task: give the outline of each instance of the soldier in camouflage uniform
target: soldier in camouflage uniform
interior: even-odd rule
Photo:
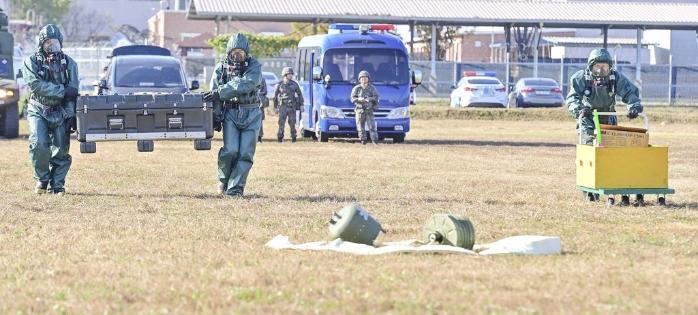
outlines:
[[[261,85],[258,94],[260,104],[259,107],[261,111],[261,118],[263,122],[265,119],[265,111],[266,109],[269,105],[269,100],[267,97],[267,91],[266,82],[264,78],[262,78]],[[260,123],[260,129],[259,131],[258,142],[262,143],[263,131],[263,123],[264,122]]]
[[[274,95],[274,107],[279,116],[278,122],[279,126],[277,136],[278,142],[282,142],[284,137],[284,128],[287,118],[291,133],[291,138],[292,142],[296,142],[297,135],[296,124],[296,110],[304,111],[303,110],[304,99],[299,85],[293,79],[294,74],[292,68],[286,66],[282,71],[283,80],[277,85]]]
[[[377,144],[378,136],[374,115],[374,111],[378,109],[379,103],[379,95],[377,90],[370,82],[370,74],[366,71],[360,71],[358,78],[359,84],[352,89],[351,100],[355,105],[355,116],[358,135],[362,144],[366,144],[367,139],[366,134],[365,125],[368,125],[372,143]]]

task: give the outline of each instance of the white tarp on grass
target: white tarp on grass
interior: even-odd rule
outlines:
[[[278,235],[266,243],[267,247],[274,249],[284,249],[330,251],[353,254],[366,255],[376,255],[396,253],[437,253],[450,254],[473,255],[513,254],[532,255],[550,255],[561,254],[561,241],[559,237],[529,235],[509,237],[492,243],[475,245],[473,250],[468,250],[463,248],[445,245],[424,245],[414,240],[381,243],[378,247],[342,241],[338,239],[331,241],[322,241],[299,244],[293,244],[286,235]]]

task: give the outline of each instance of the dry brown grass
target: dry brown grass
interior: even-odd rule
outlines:
[[[451,108],[446,100],[438,100],[440,101],[419,102],[419,104],[412,107],[412,117],[418,119],[457,120],[488,120],[511,121],[570,121],[571,117],[566,107],[548,108],[521,108],[505,109],[501,108],[497,109],[479,108]],[[698,106],[677,106],[673,107],[661,106],[646,106],[643,111],[652,117],[652,122],[656,124],[667,123],[698,124]],[[619,104],[616,109],[621,112],[627,111],[624,105]]]
[[[249,198],[238,200],[215,196],[215,162],[219,139],[212,151],[195,152],[191,143],[157,142],[153,154],[137,153],[135,143],[100,143],[95,155],[81,155],[73,141],[74,162],[67,186],[70,196],[34,196],[26,140],[0,141],[0,210],[0,313],[440,313],[698,313],[698,145],[697,124],[656,125],[650,141],[670,146],[670,183],[679,193],[670,197],[671,208],[656,207],[626,208],[583,203],[574,185],[573,122],[513,122],[458,120],[415,120],[405,145],[364,146],[346,142],[282,144],[267,142],[259,147],[247,190]],[[398,240],[419,237],[423,223],[432,213],[451,212],[472,218],[480,243],[520,234],[561,235],[564,255],[542,257],[505,256],[493,257],[470,257],[439,255],[352,256],[333,253],[276,251],[265,248],[264,243],[280,232],[299,242],[325,239],[330,214],[351,200],[361,202],[390,232],[382,240]],[[269,137],[276,131],[271,116],[266,129]]]

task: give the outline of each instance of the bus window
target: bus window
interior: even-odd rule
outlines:
[[[307,49],[303,49],[300,54],[300,62],[299,73],[296,73],[296,75],[300,81],[304,81],[305,79],[305,74],[307,70],[307,59],[306,55],[308,54],[308,50]]]
[[[390,84],[392,85],[409,83],[409,68],[407,56],[399,50],[391,49],[380,49],[340,48],[328,50],[323,59],[323,72],[330,76],[332,82],[342,82],[356,84],[359,72],[363,70],[368,71],[374,84]]]
[[[297,52],[297,57],[295,61],[295,72],[301,72],[301,60],[304,49],[298,49]],[[296,77],[297,79],[299,78],[297,77]]]

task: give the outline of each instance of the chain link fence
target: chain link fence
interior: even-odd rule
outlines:
[[[617,66],[617,70],[621,72],[637,85],[641,91],[641,96],[645,104],[658,105],[698,106],[698,77],[698,66],[693,67],[661,65],[642,65],[639,83],[636,79],[636,66],[622,64]],[[461,78],[463,71],[495,71],[498,79],[506,85],[506,64],[496,63],[469,63],[437,62],[434,77],[431,72],[431,63],[427,61],[416,61],[411,63],[412,69],[419,69],[423,72],[424,82],[416,91],[423,97],[442,98],[448,98],[451,92],[451,87]],[[587,64],[566,64],[538,63],[538,77],[552,78],[561,84],[564,95],[569,91],[570,77],[576,72],[585,68]],[[519,78],[534,77],[534,63],[510,63],[510,71],[509,86],[513,87]]]
[[[97,47],[64,47],[63,51],[77,63],[78,67],[78,72],[80,83],[80,91],[90,91],[94,89],[94,86],[101,77],[104,72],[104,68],[109,65],[109,60],[107,57],[111,54],[113,47],[107,46],[101,46]]]
[[[636,66],[622,64],[617,66],[617,70],[623,73],[640,87],[643,102],[648,105],[698,106],[698,66],[693,67],[661,65],[642,65],[640,80],[636,81]],[[471,63],[437,62],[433,76],[431,70],[431,63],[427,61],[413,61],[410,68],[422,70],[424,82],[417,89],[417,94],[421,97],[447,99],[452,91],[451,87],[461,78],[463,71],[494,71],[499,80],[506,84],[506,64],[498,63]],[[100,78],[104,67],[108,65],[107,57],[111,52],[111,47],[79,47],[75,48],[65,48],[65,52],[78,62],[81,84],[81,89],[89,90],[92,84]],[[569,79],[575,72],[585,68],[587,64],[538,63],[538,76],[553,79],[560,83],[565,94],[569,91]],[[188,63],[184,62],[188,75],[188,81],[199,80],[204,86],[210,81],[215,65],[215,58],[207,58]],[[534,63],[511,63],[509,83],[510,88],[521,78],[534,76]],[[293,66],[294,58],[259,58],[263,71],[276,73],[279,77],[283,67]],[[192,68],[196,64],[196,71]]]

